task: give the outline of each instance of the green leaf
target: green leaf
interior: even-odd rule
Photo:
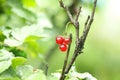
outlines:
[[[12,63],[12,58],[15,56],[10,52],[7,51],[3,49],[1,50],[0,51],[0,73],[1,73],[7,69],[9,68]]]
[[[29,53],[28,56],[31,57],[29,56],[33,57],[37,57],[39,52],[41,52],[41,50],[39,46],[41,44],[37,42],[42,39],[42,37],[31,35],[27,37],[26,37],[24,41],[24,44],[21,46]],[[42,46],[41,45],[41,47],[42,47]]]
[[[10,52],[12,52],[15,56],[20,57],[22,57],[27,58],[27,54],[22,50],[15,47],[12,48],[11,46]]]
[[[46,76],[44,74],[42,70],[36,69],[37,70],[33,69],[33,67],[29,65],[24,65],[26,66],[21,66],[17,67],[17,73],[21,78],[23,80],[46,80]]]
[[[36,72],[32,74],[28,77],[24,80],[46,80],[46,78],[42,71],[37,71],[39,72]]]
[[[26,19],[28,21],[35,22],[36,20],[36,15],[27,9],[24,8],[22,4],[22,0],[8,0],[8,4],[11,8],[11,11],[20,17]],[[28,0],[28,2],[29,2],[29,1]]]
[[[11,67],[10,67],[2,73],[0,75],[0,80],[21,80],[17,74],[16,74],[15,70]]]
[[[61,73],[57,72],[55,73],[51,73],[51,74],[48,78],[48,80],[50,79],[51,80],[59,80],[59,79],[61,75]]]
[[[72,66],[71,70],[70,71],[67,75],[67,79],[70,80],[74,80],[72,79],[77,80],[84,80],[82,79],[89,80],[98,80],[96,78],[91,75],[91,74],[87,72],[83,73],[78,73],[75,68],[75,66]]]
[[[15,70],[17,68],[15,67],[22,65],[26,62],[26,58],[22,57],[14,57],[12,60],[12,66]]]
[[[68,22],[66,26],[66,30],[65,30],[68,35],[70,33],[75,34],[75,29],[74,25],[70,22]]]
[[[6,37],[2,32],[1,30],[0,32],[0,42],[3,42]]]
[[[82,79],[89,80],[98,80],[89,73],[87,72],[83,73],[73,72],[71,73],[69,73],[68,76],[68,80],[74,80],[72,79],[77,80],[81,79],[84,80]]]
[[[53,76],[49,76],[48,75],[47,80],[59,80],[59,79]]]
[[[7,77],[5,76],[1,77],[0,75],[0,80],[22,80],[17,77]]]
[[[24,18],[29,21],[34,22],[36,21],[36,17],[32,12],[28,10],[23,8],[19,8],[13,7],[12,9],[12,13],[13,12],[20,17]]]
[[[52,75],[48,76],[48,80],[59,80],[60,77],[62,72],[62,69],[60,69],[55,72],[56,73],[52,73],[50,74]]]
[[[40,20],[41,21],[36,24],[33,24],[29,26],[28,25],[21,28],[14,28],[11,33],[12,37],[13,38],[10,37],[6,39],[5,39],[4,43],[10,46],[17,46],[22,45],[24,41],[28,36],[32,36],[33,38],[33,35],[36,40],[35,35],[37,38],[39,37],[43,38],[41,37],[46,37],[50,36],[50,34],[46,32],[44,28],[51,28],[52,27],[50,23],[47,19],[42,20],[45,22],[43,22]]]
[[[41,37],[33,35],[31,35],[25,38],[25,42],[28,42],[31,41],[29,42],[39,40],[43,37]]]
[[[11,61],[9,59],[8,61],[4,61],[0,62],[1,67],[0,68],[0,73],[1,73],[10,67],[11,63]]]
[[[30,1],[26,0],[22,0],[23,5],[26,7],[35,7],[36,5],[36,4],[35,0],[28,0]]]

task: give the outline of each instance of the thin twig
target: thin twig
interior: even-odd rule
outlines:
[[[82,7],[80,5],[78,12],[77,12],[75,21],[79,21],[78,20],[81,10]]]
[[[87,28],[88,23],[90,19],[90,15],[88,15],[87,20],[86,20],[84,25],[83,36],[82,34],[81,39],[84,37],[85,37]]]
[[[68,46],[68,48],[67,53],[65,58],[63,67],[62,72],[60,79],[60,80],[64,80],[65,76],[65,71],[67,64],[69,55],[71,44],[71,42]],[[72,43],[72,34],[70,34],[69,37]]]
[[[76,22],[74,24],[76,27],[76,46],[77,46],[79,39],[79,30],[80,26],[78,20],[78,19],[80,15],[81,9],[82,7],[80,5],[77,15],[76,13],[76,18],[74,22]]]
[[[70,19],[71,23],[75,26],[75,22],[72,15],[71,14],[68,8],[68,7],[63,8],[66,10],[67,14]]]
[[[85,29],[83,34],[82,37],[84,42],[83,43],[85,42],[87,36],[90,29],[92,23],[94,19],[94,16],[97,3],[97,0],[94,0],[94,5],[93,10],[91,14],[90,19],[87,23],[84,24],[86,24],[85,27],[87,27],[83,29]],[[89,19],[89,16],[88,17]]]
[[[74,53],[72,58],[69,64],[68,63],[68,67],[66,67],[65,72],[65,74],[67,74],[72,66],[78,55],[79,54]]]
[[[79,39],[79,29],[80,27],[78,19],[80,15],[81,9],[82,8],[81,5],[76,16],[76,20],[75,18],[74,23],[76,30],[76,46],[77,46]]]
[[[45,75],[47,75],[48,71],[48,64],[46,64],[45,67]]]
[[[88,22],[90,18],[90,14],[87,18],[87,19],[84,26],[84,31],[86,29]]]
[[[74,24],[74,21],[72,16],[68,8],[68,7],[65,6],[62,0],[59,1],[61,8],[62,6],[63,10],[64,8],[71,22]]]

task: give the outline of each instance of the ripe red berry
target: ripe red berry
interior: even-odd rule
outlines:
[[[56,39],[56,43],[58,44],[62,44],[64,40],[65,39],[61,36],[57,36]]]
[[[65,38],[64,41],[65,44],[70,44],[71,41],[70,38]]]
[[[59,47],[60,50],[64,52],[65,51],[67,50],[67,46],[65,44],[61,44]]]

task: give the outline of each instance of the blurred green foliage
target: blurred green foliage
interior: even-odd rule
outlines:
[[[47,63],[48,65],[48,74],[55,72],[57,70],[62,68],[63,64],[63,60],[66,54],[59,51],[58,47],[55,43],[55,37],[58,35],[64,35],[66,31],[65,29],[68,21],[69,20],[65,12],[59,5],[58,0],[25,0],[0,0],[0,49],[4,49],[2,51],[6,53],[11,54],[10,52],[12,52],[15,56],[17,57],[12,60],[11,61],[11,57],[7,60],[10,62],[5,62],[5,64],[9,64],[7,66],[2,63],[3,58],[0,59],[0,64],[4,66],[0,72],[4,72],[2,73],[4,74],[0,74],[0,79],[4,79],[13,80],[10,76],[14,76],[14,80],[21,80],[17,76],[23,77],[23,79],[31,79],[31,77],[35,79],[41,77],[37,75],[42,75],[42,78],[46,79],[41,70],[36,70],[39,72],[35,73],[32,67],[41,69],[45,69]],[[120,78],[119,74],[120,74],[120,55],[119,53],[120,51],[119,46],[120,48],[119,36],[120,34],[119,29],[120,23],[119,25],[120,16],[115,16],[114,14],[112,15],[116,18],[112,18],[110,13],[109,11],[110,5],[109,5],[112,0],[108,1],[101,0],[101,1],[98,0],[97,10],[95,16],[94,22],[92,26],[84,47],[84,53],[80,55],[77,59],[75,64],[78,72],[88,72],[92,74],[99,80],[119,80]],[[76,5],[82,5],[82,11],[79,19],[80,23],[80,35],[82,32],[83,26],[88,14],[90,13],[93,4],[92,3],[93,0],[78,0],[79,4]],[[71,32],[73,33],[73,42],[75,41],[75,31],[71,24],[67,30],[68,33]],[[69,6],[75,1],[65,0],[64,0],[65,4]],[[27,66],[22,66],[23,70],[18,67],[17,69],[16,68],[17,65],[21,65],[23,64],[30,64],[31,66],[25,65]],[[23,76],[24,70],[28,69],[31,72],[28,72],[24,75],[32,75],[29,77]],[[73,43],[72,44],[70,56],[71,57],[73,53],[75,43]],[[1,51],[0,56],[1,58],[1,56],[6,58],[6,54],[2,55]],[[13,69],[18,70],[18,74],[15,73]],[[23,73],[19,74],[20,69]],[[11,63],[12,62],[13,62],[12,67],[10,67]],[[7,74],[7,78],[4,78],[6,75],[3,75]],[[6,52],[5,50],[11,51],[9,52]],[[13,73],[15,74],[11,74],[11,70]],[[112,11],[114,9],[111,9],[111,13]],[[117,20],[115,19],[118,18]]]

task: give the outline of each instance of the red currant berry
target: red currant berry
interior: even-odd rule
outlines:
[[[59,47],[59,49],[63,52],[67,50],[67,46],[65,44],[61,44]]]
[[[57,36],[56,39],[56,43],[58,44],[62,44],[64,40],[65,39],[61,36]]]
[[[65,44],[70,44],[71,41],[70,38],[65,38],[64,41]]]

